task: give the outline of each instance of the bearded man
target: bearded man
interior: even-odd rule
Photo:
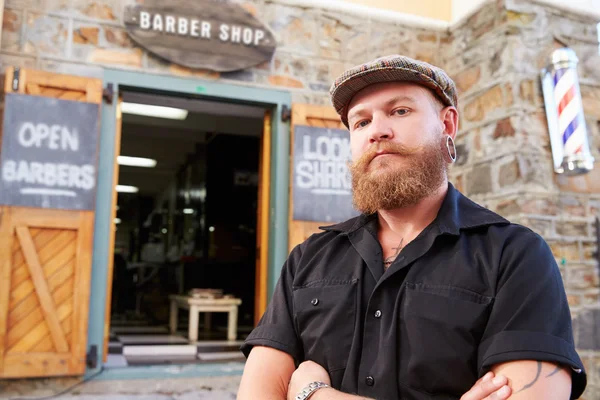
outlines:
[[[448,182],[447,169],[457,159],[454,141],[458,126],[456,85],[442,69],[404,56],[387,56],[350,69],[335,81],[330,92],[333,104],[349,131],[353,161],[351,167],[354,205],[363,215],[342,223],[324,228],[291,251],[266,312],[241,349],[248,357],[237,399],[265,400],[438,399],[486,400],[513,399],[575,399],[581,395],[587,383],[583,365],[574,347],[570,314],[561,276],[550,249],[541,237],[525,227],[512,223],[464,197]]]

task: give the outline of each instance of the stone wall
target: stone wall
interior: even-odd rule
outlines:
[[[543,236],[550,245],[562,272],[574,321],[576,344],[589,373],[589,384],[585,399],[600,399],[600,296],[598,263],[594,253],[598,251],[594,220],[600,216],[600,74],[596,20],[580,15],[569,14],[531,1],[517,1],[505,0],[486,4],[482,9],[450,33],[447,46],[443,50],[443,64],[455,79],[460,92],[461,127],[457,142],[459,158],[452,172],[453,180],[462,191],[475,200],[515,222],[528,226]],[[568,178],[554,174],[540,79],[540,69],[545,66],[552,50],[566,45],[574,49],[580,59],[579,74],[591,149],[597,162],[593,172],[584,176]]]
[[[293,102],[329,105],[328,90],[332,81],[348,67],[377,56],[393,53],[403,53],[435,62],[440,39],[437,32],[386,22],[370,20],[360,16],[291,6],[272,1],[259,0],[240,2],[242,6],[271,28],[277,39],[277,50],[271,61],[247,70],[220,74],[209,71],[192,70],[168,63],[144,51],[128,38],[122,21],[124,6],[135,3],[135,0],[6,0],[0,54],[0,66],[3,70],[8,66],[24,66],[62,73],[101,77],[103,66],[156,74],[195,77],[199,79],[265,87],[282,87],[293,92]]]

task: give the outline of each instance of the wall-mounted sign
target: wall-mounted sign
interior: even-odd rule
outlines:
[[[98,104],[61,100],[53,98],[10,93],[6,95],[3,125],[2,145],[0,155],[0,204],[29,207],[83,210],[93,210],[95,202],[96,174],[98,138]]]
[[[347,162],[351,159],[349,133],[347,130],[322,128],[296,125],[294,129],[294,164],[292,188],[293,192],[293,220],[328,222],[342,222],[359,214],[352,205],[351,180]]]
[[[271,59],[276,47],[276,40],[268,28],[238,4],[209,0],[147,0],[143,3],[126,7],[124,19],[127,30],[132,39],[151,52],[174,63],[191,68],[207,69],[221,72],[238,70],[250,67]]]

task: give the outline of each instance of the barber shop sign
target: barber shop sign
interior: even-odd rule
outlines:
[[[152,53],[171,62],[191,68],[207,69],[222,72],[238,70],[251,67],[270,60],[275,50],[276,41],[270,30],[240,5],[227,2],[208,0],[187,1],[183,0],[148,0],[143,3],[126,7],[124,19],[127,30],[132,39]]]

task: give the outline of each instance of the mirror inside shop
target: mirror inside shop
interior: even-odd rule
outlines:
[[[255,276],[257,247],[258,175],[260,144],[264,110],[253,106],[224,104],[136,93],[124,93],[122,107],[122,122],[116,209],[114,258],[109,355],[120,357],[125,364],[202,360],[202,344],[214,347],[203,355],[209,360],[241,356],[239,345],[254,325]],[[182,345],[189,347],[189,353],[182,352]]]

